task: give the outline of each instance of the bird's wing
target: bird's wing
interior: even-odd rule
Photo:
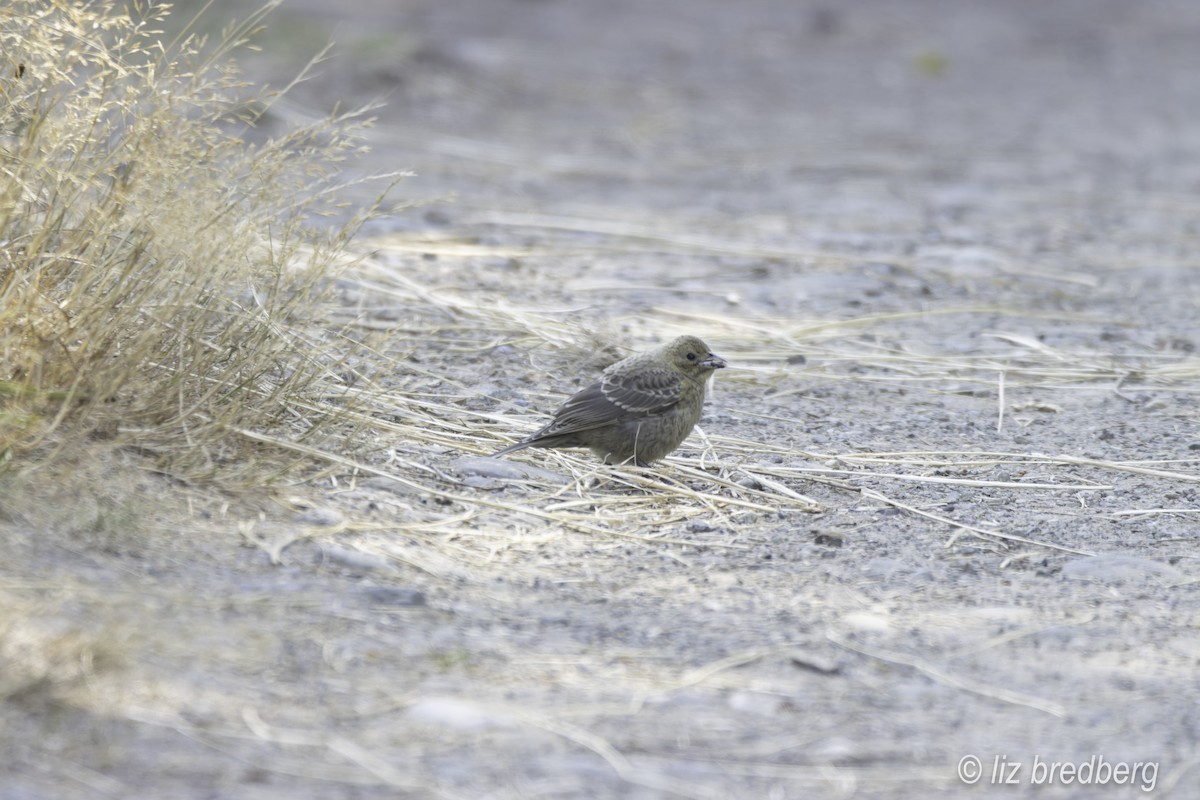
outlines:
[[[626,374],[606,375],[600,383],[601,392],[608,401],[628,414],[637,416],[661,413],[675,405],[679,401],[681,390],[681,378],[678,372],[667,368],[649,368]]]
[[[554,420],[531,438],[558,436],[599,428],[622,419],[635,418],[664,412],[676,404],[679,398],[681,377],[671,369],[644,369],[632,374],[607,375],[600,381],[582,390],[566,401],[556,414]]]

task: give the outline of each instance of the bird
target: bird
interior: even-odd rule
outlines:
[[[633,355],[613,364],[603,371],[600,380],[574,394],[557,410],[549,423],[526,438],[494,453],[493,457],[528,448],[588,448],[606,464],[632,463],[644,467],[674,451],[689,434],[700,419],[708,380],[717,369],[726,367],[725,360],[711,352],[707,344],[695,336],[681,336],[655,349]]]

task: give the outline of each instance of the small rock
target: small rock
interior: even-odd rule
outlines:
[[[813,543],[829,547],[842,547],[845,543],[843,535],[839,532],[826,530],[822,530],[813,532]]]
[[[891,628],[891,624],[887,616],[865,611],[855,611],[845,614],[842,618],[842,622],[853,630],[864,632],[879,633],[888,632]]]
[[[343,523],[344,519],[343,515],[335,509],[325,508],[311,508],[299,513],[296,518],[299,523],[304,524],[322,526],[335,526]]]
[[[376,586],[363,588],[360,593],[367,601],[373,604],[396,606],[425,606],[427,602],[425,594],[418,590],[410,588],[400,587]]]
[[[905,563],[895,559],[880,557],[869,560],[862,568],[862,572],[866,577],[879,580],[886,579],[908,571],[908,567]]]
[[[425,494],[405,484],[390,477],[378,476],[374,476],[360,481],[358,486],[370,489],[386,491],[399,496],[413,496]]]
[[[785,702],[785,698],[775,695],[750,691],[735,691],[728,699],[729,707],[736,711],[747,712],[767,716],[773,716],[779,713]]]
[[[861,748],[851,739],[839,736],[835,736],[814,742],[807,750],[806,756],[816,763],[827,763],[850,762],[861,755]]]
[[[1066,563],[1062,569],[1062,575],[1071,578],[1092,580],[1105,583],[1139,582],[1151,577],[1159,577],[1171,580],[1182,580],[1184,576],[1179,570],[1157,561],[1133,556],[1117,554],[1077,558]]]
[[[430,696],[421,698],[408,707],[405,715],[415,721],[460,730],[477,730],[485,728],[508,727],[513,723],[470,702],[449,696]]]
[[[476,475],[468,475],[463,478],[462,485],[472,488],[483,490],[496,490],[506,485],[504,482],[493,478],[489,478]]]
[[[807,653],[793,652],[790,657],[790,662],[796,667],[826,675],[835,675],[841,671],[842,666],[831,659]]]
[[[475,476],[505,480],[521,480],[548,483],[556,485],[566,485],[571,480],[563,474],[521,463],[498,458],[462,457],[451,462],[450,466],[459,473],[468,476]]]
[[[326,561],[359,570],[391,570],[391,564],[387,559],[381,556],[334,545],[326,545],[321,548],[322,559]]]

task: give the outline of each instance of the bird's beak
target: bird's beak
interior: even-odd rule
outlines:
[[[699,366],[708,369],[717,369],[726,367],[727,365],[724,359],[710,352],[704,359],[699,362]]]

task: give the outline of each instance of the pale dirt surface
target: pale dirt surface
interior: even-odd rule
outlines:
[[[339,475],[253,505],[166,482],[120,452],[69,476],[6,489],[0,512],[5,543],[0,798],[649,798],[1200,797],[1200,525],[1197,337],[1200,144],[1200,5],[1188,2],[587,2],[583,0],[483,0],[352,3],[335,13],[306,0],[279,11],[251,70],[279,82],[332,30],[342,53],[294,97],[294,113],[388,95],[363,172],[406,167],[405,198],[454,197],[373,225],[376,278],[391,270],[437,293],[437,309],[346,280],[346,311],[379,328],[377,344],[405,364],[390,378],[397,394],[495,416],[495,441],[379,436],[374,464],[431,490],[396,488],[379,477]],[[526,481],[468,460],[526,431],[614,355],[688,330],[728,360],[697,436],[637,489],[605,473],[557,487],[587,461],[532,451],[505,462],[552,473]],[[599,337],[545,342],[493,324],[478,307],[517,309]],[[1134,768],[1101,786],[1065,783],[1044,764],[1062,762]],[[982,761],[982,780],[967,786],[955,770],[968,755]],[[944,520],[1035,542],[988,540]],[[568,525],[513,509],[562,513]]]

